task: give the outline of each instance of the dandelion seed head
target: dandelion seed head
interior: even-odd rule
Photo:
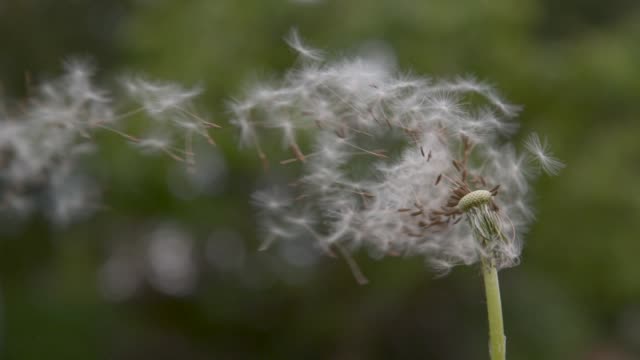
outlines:
[[[492,195],[489,191],[485,190],[476,190],[469,193],[462,197],[459,201],[458,206],[461,210],[466,211],[471,208],[483,204],[491,202]]]
[[[374,257],[389,255],[421,255],[436,271],[445,272],[458,265],[470,265],[489,257],[499,269],[517,264],[522,246],[521,235],[533,218],[530,200],[530,184],[536,177],[527,156],[517,151],[511,139],[518,125],[514,118],[520,108],[505,102],[493,87],[469,77],[446,80],[435,80],[399,73],[387,63],[360,56],[298,65],[285,74],[280,82],[272,82],[267,86],[257,85],[229,106],[245,144],[256,146],[260,155],[265,156],[260,148],[261,139],[274,131],[280,133],[287,148],[291,149],[293,157],[281,162],[282,166],[295,162],[302,164],[302,176],[294,182],[288,201],[278,201],[260,194],[254,195],[269,243],[281,237],[289,240],[299,237],[313,240],[320,248],[343,246],[348,249],[363,247]],[[549,153],[544,143],[530,141],[529,152],[543,154],[549,168]],[[496,224],[492,228],[482,227],[484,219]],[[302,133],[310,143],[298,143]],[[477,202],[482,204],[482,211],[474,210]],[[495,231],[505,235],[498,240]]]

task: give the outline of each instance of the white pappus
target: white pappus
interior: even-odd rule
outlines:
[[[27,99],[19,102],[0,98],[0,142],[0,210],[16,215],[24,215],[41,210],[55,223],[67,223],[90,212],[99,206],[100,188],[87,177],[77,171],[80,156],[91,151],[96,144],[93,136],[99,131],[113,133],[144,151],[160,152],[190,164],[193,160],[192,142],[198,137],[213,143],[207,129],[218,126],[202,119],[193,109],[192,100],[201,93],[201,88],[187,89],[175,84],[154,82],[138,77],[123,78],[122,85],[108,90],[95,85],[93,80],[94,70],[86,61],[66,61],[64,74],[35,86],[28,84],[29,92]],[[133,134],[130,130],[132,120],[146,124],[134,126],[140,134]]]
[[[353,249],[364,245],[373,255],[422,255],[431,266],[441,273],[459,264],[475,264],[488,257],[498,269],[517,264],[521,249],[521,236],[533,218],[530,202],[530,184],[539,173],[531,160],[536,160],[546,173],[555,174],[564,165],[549,154],[548,145],[535,134],[530,137],[525,152],[518,152],[511,140],[518,125],[514,118],[520,109],[504,101],[493,87],[469,77],[450,80],[435,80],[402,74],[380,62],[360,57],[323,61],[316,51],[303,44],[295,32],[289,41],[304,60],[285,74],[281,81],[267,85],[257,84],[230,104],[233,124],[240,128],[242,145],[255,147],[263,161],[268,161],[262,143],[275,133],[279,133],[283,143],[293,154],[293,158],[281,160],[281,164],[302,163],[303,174],[278,196],[270,197],[261,192],[254,197],[264,224],[264,239],[313,238],[322,249]],[[496,214],[502,238],[488,245],[474,237],[474,220],[462,221],[466,212],[458,205],[462,198],[479,189],[491,195],[485,207]]]

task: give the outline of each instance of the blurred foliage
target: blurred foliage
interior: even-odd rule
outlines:
[[[309,42],[333,56],[386,49],[392,50],[400,70],[439,78],[469,73],[495,84],[509,100],[525,106],[521,116],[523,128],[547,135],[556,154],[568,164],[559,177],[540,181],[536,194],[538,219],[528,235],[522,266],[501,273],[510,360],[545,359],[632,359],[640,357],[640,221],[640,121],[640,5],[635,1],[465,1],[459,0],[311,1],[209,0],[159,1],[86,1],[23,0],[0,2],[0,32],[3,46],[0,65],[4,93],[25,96],[24,71],[37,78],[54,75],[62,59],[70,55],[92,56],[105,79],[122,71],[141,71],[160,78],[204,85],[207,91],[200,108],[215,121],[225,124],[225,102],[253,80],[276,77],[296,60],[282,39],[294,25]],[[109,135],[100,139],[104,146],[86,165],[107,187],[104,198],[105,209],[91,220],[63,229],[50,227],[40,218],[17,224],[4,219],[0,251],[1,301],[0,344],[3,359],[212,359],[405,359],[486,359],[486,324],[481,283],[476,269],[457,269],[446,278],[434,279],[418,258],[373,260],[363,253],[357,257],[371,284],[357,287],[343,261],[312,255],[304,248],[276,247],[266,252],[257,252],[260,234],[249,201],[251,192],[278,173],[264,174],[252,151],[237,151],[234,131],[228,126],[213,133],[220,146],[206,150],[212,156],[203,160],[215,170],[198,189],[182,166],[163,158],[138,155]],[[170,294],[147,277],[149,233],[158,225],[170,223],[188,233],[197,271],[196,283],[188,294]],[[111,294],[104,289],[105,265],[118,250],[130,259],[123,278],[140,279],[131,293]],[[296,264],[296,256],[305,255],[308,261]]]

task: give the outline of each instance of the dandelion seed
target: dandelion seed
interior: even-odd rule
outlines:
[[[565,167],[565,164],[553,156],[550,151],[550,147],[546,139],[542,141],[536,133],[529,134],[529,136],[525,144],[526,148],[540,165],[545,172],[550,175],[557,175],[561,169]]]
[[[322,51],[306,46],[301,39],[298,30],[294,28],[290,32],[287,38],[285,39],[287,44],[294,50],[303,58],[315,61],[322,61],[323,57]]]
[[[272,189],[255,192],[252,196],[252,200],[255,205],[267,211],[275,211],[284,209],[291,205],[291,199],[289,194],[279,189]]]
[[[157,115],[170,110],[180,109],[181,107],[185,106],[202,92],[201,88],[185,89],[176,84],[170,83],[153,82],[139,77],[124,79],[124,85],[131,96],[140,101],[144,108],[152,115]]]

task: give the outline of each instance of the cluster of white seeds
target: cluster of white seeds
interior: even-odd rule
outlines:
[[[533,133],[526,144],[527,152],[519,153],[510,141],[518,125],[513,119],[519,109],[504,101],[491,86],[467,77],[448,81],[434,80],[399,73],[383,62],[361,57],[346,58],[334,61],[323,61],[319,51],[306,47],[296,35],[288,42],[302,57],[299,65],[288,71],[281,81],[269,84],[257,84],[230,105],[234,123],[240,130],[242,144],[254,147],[265,163],[270,160],[264,152],[264,144],[277,135],[294,156],[280,163],[302,163],[303,175],[292,183],[274,190],[261,190],[254,195],[255,204],[260,207],[266,244],[277,239],[312,239],[329,253],[336,249],[351,249],[363,245],[375,256],[409,254],[421,254],[436,270],[445,271],[458,264],[472,264],[490,256],[498,268],[516,265],[521,249],[521,235],[534,217],[529,201],[530,183],[541,170],[555,174],[564,165],[550,155],[546,144]],[[488,247],[476,238],[470,222],[461,220],[466,212],[457,205],[461,198],[475,190],[484,190],[492,196],[485,206],[499,217],[500,230],[504,238]]]
[[[191,161],[192,157],[191,145],[194,137],[203,137],[212,142],[206,129],[214,125],[195,115],[191,105],[192,99],[201,93],[199,89],[184,89],[175,84],[153,82],[139,78],[127,78],[122,81],[122,87],[109,91],[95,86],[92,79],[93,71],[85,62],[67,62],[65,74],[59,78],[41,84],[23,101],[1,101],[0,109],[0,210],[14,214],[29,214],[36,210],[43,210],[54,222],[65,223],[88,213],[99,204],[99,188],[87,177],[77,171],[79,156],[90,151],[95,143],[93,136],[98,131],[107,131],[121,136],[128,142],[147,151],[162,152],[178,160]],[[146,122],[140,135],[134,135],[126,129],[132,125],[126,119]]]

